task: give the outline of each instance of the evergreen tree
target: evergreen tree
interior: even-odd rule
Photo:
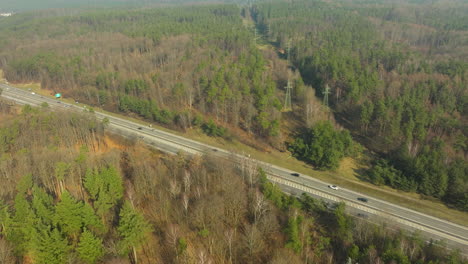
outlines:
[[[30,189],[33,187],[33,181],[32,176],[31,174],[27,174],[21,178],[16,187],[18,193],[26,193]]]
[[[89,264],[97,263],[98,260],[104,256],[104,249],[102,243],[102,239],[95,237],[90,231],[86,230],[81,234],[80,240],[77,247],[77,251],[79,255],[80,259],[84,261]]]
[[[95,170],[88,170],[84,181],[84,185],[94,203],[94,207],[99,215],[103,217],[123,196],[123,185],[122,180],[119,174],[116,169],[112,167],[108,167],[103,169],[99,171]]]
[[[135,248],[142,244],[147,235],[151,232],[152,229],[149,223],[145,220],[143,216],[134,210],[130,204],[127,201],[123,206],[121,210],[119,215],[120,217],[119,224],[117,229],[121,239],[119,243],[120,252],[123,254],[127,254],[133,249],[135,255]]]
[[[33,246],[34,256],[35,263],[40,264],[61,264],[66,263],[67,257],[68,257],[69,247],[67,239],[63,236],[57,228],[53,228],[51,231],[47,230],[40,230],[34,240]]]
[[[105,227],[99,218],[98,218],[93,209],[88,203],[84,203],[84,204],[82,208],[82,213],[81,213],[83,225],[89,229],[91,229],[96,232],[97,231],[101,232],[104,231]]]
[[[286,232],[288,236],[288,240],[286,246],[287,247],[291,248],[293,250],[298,254],[301,250],[301,242],[299,238],[299,225],[302,220],[302,217],[298,216],[294,216],[289,218],[287,227]]]
[[[298,157],[304,159],[320,169],[334,169],[338,167],[341,159],[345,156],[352,154],[353,142],[348,131],[340,131],[342,132],[335,131],[331,123],[327,121],[328,122],[318,122],[313,128],[308,130],[290,146],[290,150]]]
[[[55,222],[61,229],[65,234],[75,237],[78,235],[81,230],[83,222],[82,219],[82,210],[83,206],[82,202],[77,201],[70,195],[68,191],[64,191],[62,195],[61,200],[56,206]]]
[[[336,221],[337,229],[336,235],[341,239],[339,240],[346,241],[351,241],[352,237],[351,230],[351,219],[345,213],[345,204],[342,202],[340,202],[335,209],[334,213]]]
[[[53,198],[49,195],[41,188],[37,186],[33,186],[32,208],[36,216],[39,218],[44,225],[51,225],[53,222],[54,215]]]
[[[429,195],[440,198],[445,194],[447,188],[448,178],[446,168],[444,165],[444,158],[441,141],[433,142],[432,147],[425,146],[422,151],[414,161],[413,164],[413,172],[417,179],[419,183],[419,191],[424,194]]]
[[[88,169],[85,176],[83,185],[87,191],[90,196],[92,200],[97,200],[100,188],[103,184],[102,185],[102,180],[99,176],[99,173],[97,169],[91,170],[93,169]]]
[[[7,239],[11,241],[16,247],[15,249],[17,254],[21,255],[25,253],[29,249],[31,240],[34,236],[35,230],[34,228],[37,223],[36,218],[26,198],[25,194],[18,193],[15,198],[15,202],[14,206],[15,210],[15,213],[12,219],[12,226],[11,230],[7,233],[8,235]]]

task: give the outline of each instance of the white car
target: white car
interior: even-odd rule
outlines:
[[[328,185],[328,187],[334,190],[338,190],[340,188],[338,186],[334,185]]]
[[[35,92],[31,92],[32,95],[35,95]]]

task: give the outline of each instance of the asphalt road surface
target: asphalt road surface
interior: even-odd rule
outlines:
[[[386,222],[387,225],[401,228],[410,231],[418,230],[428,240],[444,240],[449,248],[459,248],[464,255],[468,257],[468,228],[448,221],[437,218],[353,191],[341,188],[334,190],[328,187],[329,184],[305,175],[293,176],[293,171],[267,163],[251,159],[246,156],[234,153],[160,130],[100,112],[94,112],[98,119],[108,118],[109,122],[108,130],[129,137],[137,137],[143,142],[165,152],[175,154],[181,151],[192,154],[207,153],[233,161],[259,165],[267,171],[269,180],[276,183],[285,191],[296,196],[304,192],[314,197],[331,202],[338,202],[342,201],[346,203],[348,212],[352,215],[358,215],[376,223]],[[0,87],[3,91],[2,96],[19,104],[29,104],[33,106],[38,106],[45,102],[53,109],[65,109],[71,111],[86,111],[86,106],[79,106],[65,103],[59,100],[37,94],[7,85],[0,84]],[[367,202],[361,201],[357,198],[366,198]]]

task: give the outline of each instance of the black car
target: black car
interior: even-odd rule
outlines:
[[[143,128],[142,127],[138,127],[138,130],[142,130]]]
[[[363,202],[368,202],[368,199],[367,198],[359,197],[356,199]]]
[[[298,173],[291,173],[292,176],[298,177],[301,175]]]

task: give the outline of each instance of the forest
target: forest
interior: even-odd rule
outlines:
[[[467,115],[468,5],[462,1],[403,2],[397,6],[386,1],[357,1],[276,0],[227,3],[204,3],[142,7],[73,8],[23,12],[7,18],[0,18],[0,67],[11,84],[36,83],[51,94],[59,91],[66,98],[183,132],[197,130],[214,138],[240,142],[264,151],[283,151],[319,170],[335,170],[344,158],[351,157],[364,168],[359,178],[378,186],[385,185],[400,190],[419,193],[423,198],[440,200],[452,208],[468,212]],[[102,239],[106,250],[116,255],[132,251],[134,262],[138,245],[122,249],[123,234],[115,220],[128,214],[138,214],[138,201],[132,201],[124,207],[123,197],[148,194],[148,190],[124,190],[120,193],[106,194],[106,201],[98,201],[99,193],[109,189],[109,181],[92,190],[85,183],[88,177],[108,177],[111,182],[122,176],[124,186],[129,180],[119,173],[126,171],[114,155],[110,164],[75,164],[77,158],[69,155],[69,159],[51,167],[23,168],[18,173],[26,183],[11,182],[9,191],[4,194],[11,198],[6,213],[14,220],[13,192],[26,208],[31,208],[35,192],[46,200],[49,213],[57,211],[63,191],[72,206],[96,210],[96,215],[89,214],[90,219],[81,219],[73,231],[63,231],[64,225],[57,217],[33,218],[41,225],[50,226],[50,239],[67,238],[77,259],[80,239],[77,229],[87,232],[87,239],[95,241]],[[82,141],[89,145],[80,152],[83,157],[99,151],[104,127],[91,119],[83,128],[93,133],[73,132],[75,143],[62,142],[66,134],[54,130],[54,142],[72,148]],[[273,260],[276,256],[265,256],[249,248],[249,259],[243,259],[238,247],[227,259],[240,263]],[[311,257],[301,249],[299,256],[323,261],[328,258],[346,261],[345,254],[324,246],[323,253]],[[38,179],[40,170],[48,170],[52,176],[65,171],[73,174],[69,189],[59,178]],[[17,256],[34,257],[41,241],[31,241],[14,251]],[[19,132],[6,129],[2,150],[9,151],[17,141],[13,140]],[[161,158],[158,166],[147,164],[147,175],[171,169],[166,158]],[[182,260],[178,247],[186,248],[176,235],[168,262]],[[284,109],[285,87],[290,80],[293,87],[291,112]],[[339,247],[348,249],[352,242],[360,249],[358,259],[371,246],[370,241],[350,241]],[[178,194],[173,197],[188,206],[189,195],[180,199],[177,184],[185,178],[175,173],[173,186]],[[227,180],[210,170],[204,158],[199,161],[216,184]],[[426,258],[425,245],[406,257],[411,262]],[[389,248],[374,243],[375,257],[381,259]],[[39,127],[42,123],[36,114],[24,115]],[[16,151],[29,157],[28,144]],[[254,236],[251,222],[249,228],[236,226]],[[101,226],[91,225],[92,219],[101,219]],[[147,231],[161,234],[161,227]],[[287,215],[296,210],[287,205]],[[212,253],[215,244],[206,244]],[[46,143],[52,150],[57,148],[54,144]],[[51,235],[56,229],[63,233]],[[142,220],[142,228],[149,223]],[[185,231],[177,227],[177,234]],[[167,206],[169,200],[161,198]]]
[[[367,174],[369,181],[379,185],[384,184],[406,191],[415,191],[427,196],[438,198],[461,210],[468,210],[468,167],[466,161],[468,130],[466,124],[468,85],[467,43],[468,35],[466,22],[468,6],[463,3],[441,4],[406,4],[396,7],[383,1],[374,1],[375,5],[365,2],[326,3],[318,1],[265,2],[254,6],[251,11],[259,30],[265,34],[266,40],[284,49],[291,46],[290,60],[310,89],[314,89],[317,97],[324,98],[326,86],[330,88],[329,105],[338,123],[350,130],[355,139],[376,155]],[[297,103],[305,98],[300,94],[296,94]],[[306,102],[301,111],[313,102]],[[440,20],[430,20],[434,16]]]
[[[244,28],[237,7],[229,5],[209,6],[136,10],[102,10],[69,16],[61,16],[49,14],[38,14],[28,17],[19,14],[0,28],[2,35],[15,36],[4,41],[0,62],[6,77],[10,82],[27,81],[39,81],[43,88],[61,91],[66,96],[111,110],[135,114],[144,118],[182,129],[191,128],[195,115],[203,115],[207,124],[211,118],[220,125],[241,128],[244,133],[252,133],[278,145],[281,103],[278,99],[274,78],[267,68],[267,62],[253,44],[250,38],[252,33]],[[33,35],[37,36],[38,41],[31,45],[23,42]],[[18,52],[13,55],[9,50],[14,47]]]
[[[338,204],[333,208],[304,194],[298,198],[285,195],[277,186],[266,181],[265,173],[249,160],[237,165],[211,156],[189,156],[182,153],[170,156],[146,147],[136,138],[121,138],[106,132],[106,124],[99,121],[90,113],[72,113],[52,111],[45,105],[38,108],[26,106],[19,110],[4,101],[0,101],[0,176],[3,185],[0,191],[0,263],[19,263],[154,263],[345,263],[465,263],[459,252],[446,250],[442,241],[426,243],[420,234],[385,228],[345,214],[345,204]]]
[[[88,9],[100,8],[119,7],[131,8],[146,7],[161,5],[174,5],[191,3],[206,2],[202,0],[95,0],[91,1],[75,0],[43,0],[39,2],[34,0],[2,0],[0,7],[0,11],[11,12],[26,12],[34,10],[61,9],[83,8]],[[231,3],[235,2],[240,3],[244,3],[250,0],[218,0],[215,2],[222,2]]]

